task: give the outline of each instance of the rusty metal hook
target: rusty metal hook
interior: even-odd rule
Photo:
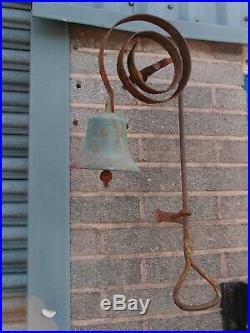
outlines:
[[[197,264],[193,261],[191,242],[189,232],[188,218],[191,214],[188,204],[187,173],[183,107],[183,98],[182,93],[188,82],[191,71],[191,59],[189,50],[185,40],[175,27],[168,22],[158,17],[150,15],[139,14],[127,17],[117,22],[107,33],[101,43],[99,53],[99,71],[110,100],[111,111],[114,112],[114,94],[113,89],[107,75],[104,63],[104,52],[107,41],[114,28],[121,24],[133,21],[142,21],[154,24],[170,35],[167,37],[157,32],[151,31],[145,31],[134,33],[123,44],[119,52],[117,60],[117,70],[119,78],[122,83],[124,88],[133,96],[139,100],[151,104],[166,102],[178,96],[179,131],[180,139],[181,173],[182,195],[182,208],[179,213],[164,212],[160,210],[156,210],[156,222],[173,222],[180,223],[183,228],[183,247],[185,262],[185,267],[178,280],[174,289],[173,296],[175,304],[180,308],[187,311],[199,311],[207,309],[218,304],[221,298],[219,288],[211,277],[200,269]],[[188,305],[183,303],[180,299],[179,294],[182,286],[187,277],[188,273],[192,267],[199,275],[209,283],[215,292],[215,296],[213,300],[204,304],[194,305]],[[140,70],[136,68],[134,58],[136,47],[138,42],[138,38],[147,38],[157,42],[168,52],[168,56],[155,63]],[[146,82],[150,76],[159,70],[169,65],[172,62],[174,69],[174,74],[172,82],[166,89],[158,90],[146,84]],[[155,99],[145,94],[159,95],[170,92],[170,96],[160,100]],[[128,75],[124,67],[124,58],[127,54]]]

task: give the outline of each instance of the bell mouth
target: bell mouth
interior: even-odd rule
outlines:
[[[81,169],[98,170],[123,171],[139,172],[140,170],[137,164],[132,160],[126,160],[126,162],[122,161],[114,163],[113,161],[107,161],[99,163],[98,163],[94,161],[82,162],[78,160],[73,160],[70,165],[71,170],[72,169]]]

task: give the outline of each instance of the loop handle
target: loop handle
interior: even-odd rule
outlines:
[[[186,259],[186,263],[185,267],[178,280],[173,292],[173,298],[176,305],[183,310],[188,311],[200,311],[208,309],[215,306],[215,305],[219,304],[221,297],[220,291],[217,285],[213,279],[206,273],[201,270],[198,266],[199,265],[195,264],[191,258]],[[213,289],[215,293],[215,295],[214,299],[208,302],[202,304],[194,305],[188,305],[184,303],[180,300],[179,294],[181,290],[181,288],[188,274],[191,267],[204,279],[210,284]]]

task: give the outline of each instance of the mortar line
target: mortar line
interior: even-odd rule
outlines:
[[[211,89],[211,96],[213,108],[216,108],[216,104],[217,106],[216,101],[216,90],[213,86]]]
[[[218,88],[238,90],[242,90],[242,88],[238,85],[229,84],[221,83],[209,83],[205,82],[193,81],[189,80],[188,86],[191,87],[206,87],[211,89],[212,88]],[[70,73],[70,77],[71,79],[82,80],[89,80],[91,79],[100,81],[100,77],[99,74],[95,74],[75,73]],[[161,79],[151,78],[150,81],[151,83],[162,84],[171,83],[169,79]],[[112,81],[118,81],[120,82],[118,75],[109,75],[109,79]]]
[[[218,214],[218,218],[219,220],[223,219],[221,212],[222,212],[222,202],[221,197],[218,196],[217,199]]]
[[[100,248],[101,254],[106,255],[105,242],[104,232],[100,232],[100,236],[99,238],[100,244]],[[98,229],[101,231],[103,230]]]
[[[181,196],[181,192],[146,192],[126,191],[122,192],[118,191],[107,192],[101,191],[103,192],[82,192],[72,191],[71,194],[71,198],[84,197],[95,197],[99,196],[110,197],[122,196],[122,197],[126,196],[141,197],[139,196],[146,197],[177,197]],[[199,196],[206,197],[223,196],[227,197],[234,196],[245,196],[248,194],[248,190],[229,191],[224,190],[226,191],[189,191],[189,196],[194,197]]]
[[[245,136],[215,136],[195,135],[187,135],[186,138],[188,140],[196,140],[201,141],[199,140],[210,141],[236,141],[243,142],[241,141],[247,142],[249,137]],[[153,138],[158,139],[163,139],[178,140],[179,137],[178,134],[164,134],[144,133],[128,133],[128,138],[136,138],[149,139]],[[85,135],[85,131],[77,132],[72,131],[71,133],[71,137],[83,138]]]
[[[143,320],[142,323],[142,327],[143,331],[148,331],[149,329],[149,327],[148,322]]]
[[[221,253],[220,258],[220,272],[222,277],[226,277],[228,274],[227,266],[226,261],[225,253]]]
[[[146,220],[146,216],[145,212],[144,203],[143,197],[140,196],[139,206],[140,220],[140,224],[144,223],[143,224],[147,222],[145,222]]]
[[[149,259],[158,257],[163,258],[183,257],[183,251],[179,250],[180,251],[166,251],[143,253],[139,253],[117,254],[99,254],[87,255],[71,256],[71,262],[86,261],[112,260],[118,260],[116,261],[131,259]],[[194,256],[204,256],[214,254],[228,253],[232,253],[247,252],[248,248],[246,247],[239,247],[235,248],[222,248],[214,249],[198,250],[194,249],[193,252]]]
[[[143,318],[140,316],[128,316],[130,317],[123,316],[116,318],[100,318],[81,320],[74,320],[71,322],[73,326],[82,326],[95,325],[102,324],[113,323],[132,322],[136,322],[144,320],[163,319],[175,318],[184,317],[190,317],[207,314],[220,313],[221,309],[215,308],[217,309],[212,309],[208,310],[198,311],[190,313],[183,311],[181,312],[174,310],[171,313],[168,309],[168,312],[164,313],[152,314],[145,314]]]
[[[216,158],[217,163],[220,163],[220,151],[219,146],[217,141],[215,139],[214,143],[214,147]]]
[[[138,139],[138,158],[140,162],[144,162],[145,160],[145,156],[144,156],[145,154],[143,146],[143,139],[144,138],[140,137]]]
[[[147,281],[147,275],[146,262],[144,258],[142,258],[141,261],[141,267],[140,265],[141,271],[141,282],[144,283]]]
[[[108,290],[105,288],[101,288],[100,293],[100,303],[102,299],[108,298]]]
[[[150,282],[145,284],[123,285],[113,285],[108,287],[109,292],[118,290],[122,287],[126,293],[127,290],[128,291],[134,290],[149,289],[157,289],[170,288],[174,286],[175,286],[176,282],[172,281],[170,282]],[[71,294],[77,294],[95,292],[100,292],[98,291],[102,289],[99,287],[86,287],[82,288],[71,288]],[[244,281],[247,279],[247,275],[243,275],[245,276],[233,276],[225,278],[226,277],[220,277],[216,279],[218,283],[237,281]],[[208,284],[204,281],[200,279],[196,279],[191,281],[186,281],[186,286],[201,286],[206,285]]]
[[[113,223],[77,223],[71,221],[71,230],[112,230],[123,229],[158,228],[179,228],[173,223],[169,223],[168,226],[161,224],[154,224],[150,222],[143,222],[119,223],[121,222]],[[224,220],[190,220],[191,227],[194,223],[196,226],[227,225],[232,225],[230,226],[239,225],[243,225],[248,224],[248,219],[246,218],[244,219]]]
[[[249,165],[246,163],[239,163],[217,162],[187,162],[187,167],[192,168],[202,167],[213,168],[215,167],[220,168],[227,168],[231,169],[238,168],[245,168]],[[180,169],[180,163],[178,162],[138,162],[136,163],[140,166],[138,167],[153,168],[161,168],[163,169],[168,168],[173,168]],[[72,168],[72,172],[76,169]]]
[[[145,110],[157,112],[158,111],[171,112],[175,112],[176,114],[177,110],[176,107],[165,106],[153,105],[152,106],[144,103],[140,104],[142,105],[138,105],[124,104],[122,105],[116,104],[115,107],[116,110],[137,111],[145,111]],[[189,113],[193,112],[202,113],[217,113],[235,115],[241,115],[246,116],[246,111],[244,110],[238,109],[240,110],[210,108],[197,108],[185,107],[185,111]],[[105,107],[104,103],[95,104],[91,103],[92,104],[81,102],[71,102],[70,106],[71,106],[72,109],[77,108],[79,111],[84,113],[86,109],[95,109],[95,111],[99,112],[103,112],[103,111]]]
[[[192,55],[192,60],[193,60],[206,63],[215,63],[222,64],[220,63],[229,64],[233,64],[242,65],[241,62],[242,61],[234,61],[222,59],[218,59],[204,56],[203,58],[197,57],[196,57]],[[142,56],[151,57],[157,57],[161,58],[164,57],[165,53],[156,53],[139,51],[135,54]],[[77,51],[81,53],[85,52],[88,53],[93,53],[98,54],[99,50],[98,48],[91,48],[83,47],[79,47]],[[119,51],[117,50],[105,50],[105,54],[118,55]],[[76,50],[72,50],[73,52]]]

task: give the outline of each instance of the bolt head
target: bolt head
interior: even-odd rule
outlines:
[[[134,6],[134,2],[128,2],[129,6]]]
[[[169,3],[171,4],[168,4],[167,8],[171,10],[172,8],[173,10],[173,4]]]
[[[77,119],[74,119],[73,121],[73,125],[76,126],[78,126],[79,123]]]

